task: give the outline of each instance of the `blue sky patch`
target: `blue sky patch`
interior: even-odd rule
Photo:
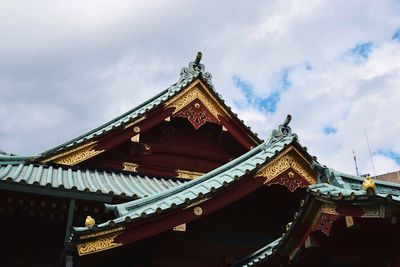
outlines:
[[[375,154],[382,155],[389,158],[393,160],[398,164],[400,164],[400,153],[396,152],[392,150],[386,149],[379,149],[378,151],[373,154]]]
[[[374,47],[374,43],[372,42],[365,42],[367,43],[362,43],[358,44],[353,48],[350,50],[351,54],[355,56],[356,57],[366,59],[368,58]]]
[[[400,27],[394,34],[392,38],[392,40],[394,40],[400,42]]]
[[[240,107],[243,107],[244,105],[248,106],[250,105],[255,107],[258,111],[266,113],[274,113],[281,98],[282,93],[287,90],[292,86],[292,82],[290,79],[290,75],[292,71],[292,68],[288,67],[282,69],[278,83],[277,88],[270,93],[267,97],[262,97],[256,94],[252,85],[251,82],[243,80],[243,79],[236,75],[232,78],[235,86],[239,88],[245,97],[245,101],[235,101],[235,104]]]
[[[324,129],[324,133],[327,135],[335,134],[337,131],[337,129],[332,126],[326,126]]]
[[[312,71],[313,69],[312,65],[310,64],[312,63],[307,62],[306,63],[305,67],[307,71]]]

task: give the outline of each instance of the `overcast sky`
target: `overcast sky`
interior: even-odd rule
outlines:
[[[347,173],[355,173],[352,150],[356,153],[361,173],[373,173],[365,134],[367,130],[377,174],[400,169],[400,1],[346,1],[303,0],[283,1],[104,1],[100,0],[72,1],[31,1],[1,0],[0,8],[0,149],[20,155],[35,155],[104,123],[156,94],[178,80],[180,69],[194,59],[197,51],[202,51],[206,70],[212,73],[214,86],[236,113],[263,139],[290,113],[293,117],[292,128],[299,136],[300,141],[322,163]]]

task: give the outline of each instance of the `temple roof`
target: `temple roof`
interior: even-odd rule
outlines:
[[[169,179],[156,178],[121,172],[110,172],[97,170],[79,169],[74,169],[66,167],[56,167],[39,164],[28,164],[24,163],[24,158],[19,161],[12,158],[7,159],[3,157],[0,161],[0,184],[16,184],[34,186],[38,188],[48,188],[66,191],[73,191],[114,196],[131,199],[136,199],[160,193],[184,183],[180,181],[176,181]]]
[[[300,226],[299,218],[306,214],[310,201],[314,199],[321,201],[342,201],[352,203],[356,201],[370,201],[367,203],[380,202],[395,202],[400,203],[400,184],[387,182],[376,180],[374,181],[376,185],[375,192],[372,194],[362,189],[362,185],[366,178],[359,176],[355,176],[339,172],[315,162],[314,167],[318,173],[319,183],[309,186],[308,192],[303,205],[294,217],[294,221],[288,225],[287,231],[283,236],[268,244],[252,254],[234,264],[233,267],[243,267],[256,266],[265,261],[269,260],[278,255],[294,229]]]
[[[178,82],[172,85],[160,93],[134,108],[125,113],[102,125],[69,141],[41,153],[39,158],[45,158],[63,151],[91,141],[96,138],[100,137],[111,131],[122,127],[134,122],[143,117],[144,115],[158,107],[172,98],[187,87],[191,83],[197,79],[203,80],[212,91],[217,99],[227,110],[231,110],[230,106],[226,106],[224,101],[219,94],[215,92],[214,87],[211,81],[212,75],[208,72],[205,71],[205,66],[200,63],[201,53],[199,52],[195,61],[189,63],[188,67],[182,68]],[[231,112],[234,118],[242,124],[250,136],[259,143],[262,141],[251,131],[249,127],[245,126],[242,121],[237,118],[237,114]]]
[[[107,208],[116,211],[118,217],[112,221],[97,225],[96,230],[102,230],[111,226],[113,227],[131,220],[138,220],[145,217],[167,211],[175,208],[181,206],[189,205],[197,201],[201,201],[205,196],[209,196],[224,187],[232,185],[248,174],[257,170],[264,164],[270,161],[277,155],[290,145],[295,145],[300,146],[297,140],[297,135],[293,134],[288,124],[291,118],[289,115],[286,122],[273,132],[267,140],[258,146],[232,161],[196,179],[165,191],[145,198],[116,205],[106,205]],[[75,227],[75,232],[84,232],[94,230],[87,227]]]

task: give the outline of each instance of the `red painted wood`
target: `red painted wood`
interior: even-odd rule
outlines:
[[[227,119],[221,116],[218,116],[218,117],[222,124],[235,138],[245,149],[249,150],[253,147],[257,145],[248,135],[247,133],[243,131],[239,125],[235,123],[231,120],[227,120]]]
[[[260,187],[263,186],[263,180],[251,177],[246,177],[245,179],[231,186],[216,194],[210,199],[202,203],[186,209],[177,208],[176,210],[163,214],[157,215],[147,219],[142,219],[136,223],[132,223],[121,235],[116,238],[116,242],[120,242],[126,244],[140,240],[171,229],[175,226],[185,223],[204,217],[204,216],[237,200]],[[194,207],[201,207],[203,212],[201,216],[194,215]]]
[[[135,135],[135,132],[132,131],[133,126],[126,129],[122,129],[118,131],[112,132],[106,135],[99,139],[98,145],[96,146],[96,150],[107,150],[119,145],[131,139],[131,137]],[[172,108],[161,110],[157,110],[148,115],[145,119],[134,125],[139,127],[141,133],[144,132],[158,124],[164,120],[172,114],[174,109]]]

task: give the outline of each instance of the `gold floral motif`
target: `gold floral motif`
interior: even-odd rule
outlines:
[[[266,179],[264,183],[267,183],[290,168],[294,170],[303,178],[310,184],[314,184],[315,180],[314,176],[311,171],[308,170],[292,155],[294,151],[299,155],[296,149],[290,148],[281,154],[283,155],[279,157],[259,170],[254,177],[265,177]],[[289,178],[293,178],[294,174],[292,172],[292,177],[289,172]],[[307,161],[304,163],[309,164]]]
[[[185,170],[177,169],[175,170],[178,176],[176,177],[179,178],[190,179],[194,179],[203,175],[205,173],[191,171]]]
[[[184,232],[186,231],[186,223],[182,224],[181,224],[177,226],[173,227],[173,231],[177,231]]]
[[[113,248],[123,245],[122,243],[118,243],[114,242],[114,240],[120,233],[109,237],[102,238],[97,240],[85,243],[79,244],[77,246],[79,256],[87,255],[101,251],[107,250]]]
[[[138,169],[139,165],[134,163],[128,162],[123,162],[123,169],[124,171],[137,172],[137,167]]]
[[[229,113],[225,110],[211,94],[206,87],[200,80],[196,80],[195,82],[181,93],[174,97],[165,104],[166,108],[174,107],[175,109],[173,115],[182,109],[196,99],[200,100],[201,102],[212,115],[219,121],[219,116],[223,117],[228,118],[230,117]]]

